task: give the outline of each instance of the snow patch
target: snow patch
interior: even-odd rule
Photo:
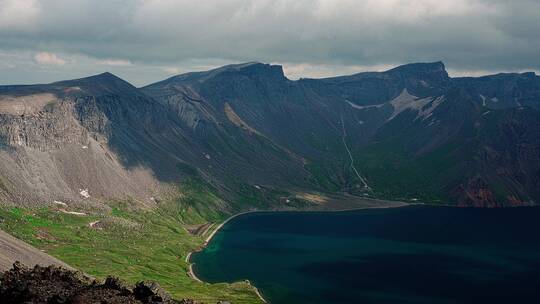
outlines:
[[[66,214],[68,214],[81,216],[85,216],[86,214],[86,213],[71,211],[67,211],[62,209],[62,210],[59,211]]]
[[[53,201],[54,204],[57,205],[65,207],[69,206],[67,204],[61,201]]]
[[[361,109],[359,110],[374,108],[380,108],[384,106],[388,103],[392,105],[393,109],[393,113],[386,121],[390,121],[402,112],[408,110],[414,110],[418,112],[417,118],[422,117],[425,121],[425,119],[430,117],[432,113],[440,104],[444,102],[444,96],[420,98],[413,95],[409,93],[406,87],[399,95],[390,101],[382,104],[372,105],[366,105],[364,106],[353,103],[349,100],[345,100],[350,106],[356,109]],[[427,108],[423,108],[430,103],[432,104]],[[363,121],[359,121],[358,124],[363,124]]]
[[[430,117],[432,112],[444,101],[444,96],[436,97],[438,98],[432,97],[420,98],[410,94],[405,87],[399,96],[390,101],[390,103],[394,109],[393,113],[387,121],[391,120],[404,111],[409,110],[415,110],[418,114],[415,120],[421,117],[425,119]],[[425,108],[426,105],[431,104],[428,108]]]
[[[485,96],[484,96],[481,94],[479,95],[482,100],[482,106],[484,106],[485,108],[486,104],[486,100]]]
[[[16,141],[17,145],[22,146],[24,146],[24,142],[23,139],[22,139],[20,134],[17,134],[17,139]]]
[[[88,146],[84,145],[83,144],[82,149],[88,149]]]
[[[417,118],[422,117],[423,119],[424,120],[432,116],[433,112],[439,105],[443,103],[445,99],[444,95],[431,100],[430,107],[426,108],[425,106],[420,109]]]
[[[80,192],[79,192],[82,197],[85,198],[90,198],[89,191],[88,189],[79,189]]]
[[[91,228],[99,229],[101,230],[102,228],[101,227],[97,227],[95,226],[101,222],[100,220],[96,220],[96,221],[91,222],[87,225]]]
[[[360,109],[360,110],[364,109],[375,108],[379,108],[384,106],[384,104],[373,105],[369,105],[363,106],[355,104],[348,100],[345,100],[350,106],[356,109]]]

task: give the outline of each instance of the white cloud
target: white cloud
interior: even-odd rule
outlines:
[[[57,56],[56,54],[47,52],[42,52],[35,54],[34,59],[36,63],[44,65],[62,65],[66,64],[66,60],[63,59]]]
[[[309,78],[322,78],[355,74],[360,72],[373,71],[384,71],[395,67],[395,65],[344,65],[318,64],[300,63],[302,64],[290,63],[278,63],[283,65],[284,74],[290,79]]]
[[[162,67],[163,71],[169,74],[178,74],[180,73],[180,69],[176,67]]]
[[[0,0],[0,31],[9,30],[30,30],[35,28],[35,22],[41,11],[40,3],[36,0]]]
[[[99,64],[110,66],[131,66],[133,65],[131,61],[122,59],[104,59],[106,60],[101,60],[100,59]]]
[[[106,69],[131,76],[128,80],[138,83],[147,83],[169,75],[223,64],[252,61],[271,62],[283,62],[289,75],[293,77],[315,77],[350,73],[355,71],[412,62],[443,60],[449,68],[465,71],[493,70],[497,71],[540,70],[540,1],[536,0],[300,0],[116,0],[106,1],[84,0],[0,0],[0,49],[32,55],[45,49],[57,55],[58,60],[48,57],[44,61],[57,63],[49,68],[53,76],[67,72],[81,74],[90,71]],[[8,79],[17,73],[4,73],[0,79]],[[20,70],[20,80],[27,71]],[[71,64],[71,58],[77,58],[76,64]],[[28,79],[35,79],[35,75],[28,75]],[[62,61],[65,67],[59,70]]]

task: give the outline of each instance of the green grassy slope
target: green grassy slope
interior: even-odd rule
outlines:
[[[131,209],[128,204],[111,203],[112,211],[83,216],[62,213],[53,208],[40,208],[30,209],[7,207],[0,207],[0,229],[9,233],[85,272],[98,278],[103,278],[111,274],[132,283],[142,280],[155,280],[177,299],[188,298],[213,304],[219,300],[226,300],[236,303],[261,303],[251,286],[244,282],[229,284],[210,284],[196,282],[188,276],[189,265],[185,260],[188,253],[201,247],[204,241],[202,236],[193,236],[182,227],[188,223],[203,222],[207,217],[216,221],[225,218],[223,214],[209,212],[205,209],[201,209],[198,200],[212,201],[218,199],[210,193],[201,191],[192,185],[184,185],[185,194],[182,199],[174,202],[162,202],[158,208],[150,210]],[[101,229],[91,228],[89,223],[100,220]]]

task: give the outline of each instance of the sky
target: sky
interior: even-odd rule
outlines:
[[[254,61],[283,65],[285,73],[289,78],[334,76],[366,71],[381,71],[404,63],[443,61],[452,76],[474,76],[499,72],[540,71],[540,0],[248,0],[0,0],[0,84],[19,84],[44,83],[87,76],[109,71],[137,86],[142,86],[184,72],[205,70],[227,64]]]

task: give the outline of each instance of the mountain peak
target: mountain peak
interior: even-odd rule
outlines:
[[[451,80],[446,70],[443,62],[437,61],[438,62],[422,63],[415,63],[403,65],[392,69],[383,73],[396,76],[403,79],[415,79],[425,81],[432,83],[443,83]]]
[[[408,73],[442,73],[447,74],[444,63],[441,60],[436,62],[422,63],[414,63],[402,65],[394,68],[387,71],[389,73],[395,72]]]
[[[235,66],[236,70],[250,76],[261,76],[279,78],[285,78],[282,65],[267,64],[258,62],[250,62],[248,63],[242,64]]]
[[[107,72],[103,72],[103,73],[88,77],[89,78],[93,78],[110,79],[120,79],[119,77],[115,75],[110,72],[106,71]]]
[[[109,72],[104,72],[104,73],[82,78],[57,82],[52,84],[53,86],[70,87],[75,87],[87,93],[94,95],[119,94],[124,94],[129,93],[133,94],[137,92],[135,87],[128,82]]]
[[[206,72],[201,72],[206,76],[211,77],[223,74],[224,73],[239,73],[250,76],[265,76],[284,77],[283,69],[281,65],[277,65],[267,64],[259,62],[245,62],[247,63],[232,64],[220,67]]]
[[[220,76],[235,74],[251,77],[262,77],[280,79],[286,79],[281,65],[275,65],[256,62],[247,62],[245,63],[233,64],[227,65],[206,71],[196,72],[191,72],[174,76],[159,82],[146,86],[145,88],[173,84],[186,83],[184,84],[202,83]]]
[[[89,83],[111,82],[122,82],[128,84],[130,84],[128,82],[113,74],[109,72],[104,72],[102,73],[86,77],[70,80],[61,81],[55,83],[57,84],[73,82],[77,82],[86,83],[91,84]]]

